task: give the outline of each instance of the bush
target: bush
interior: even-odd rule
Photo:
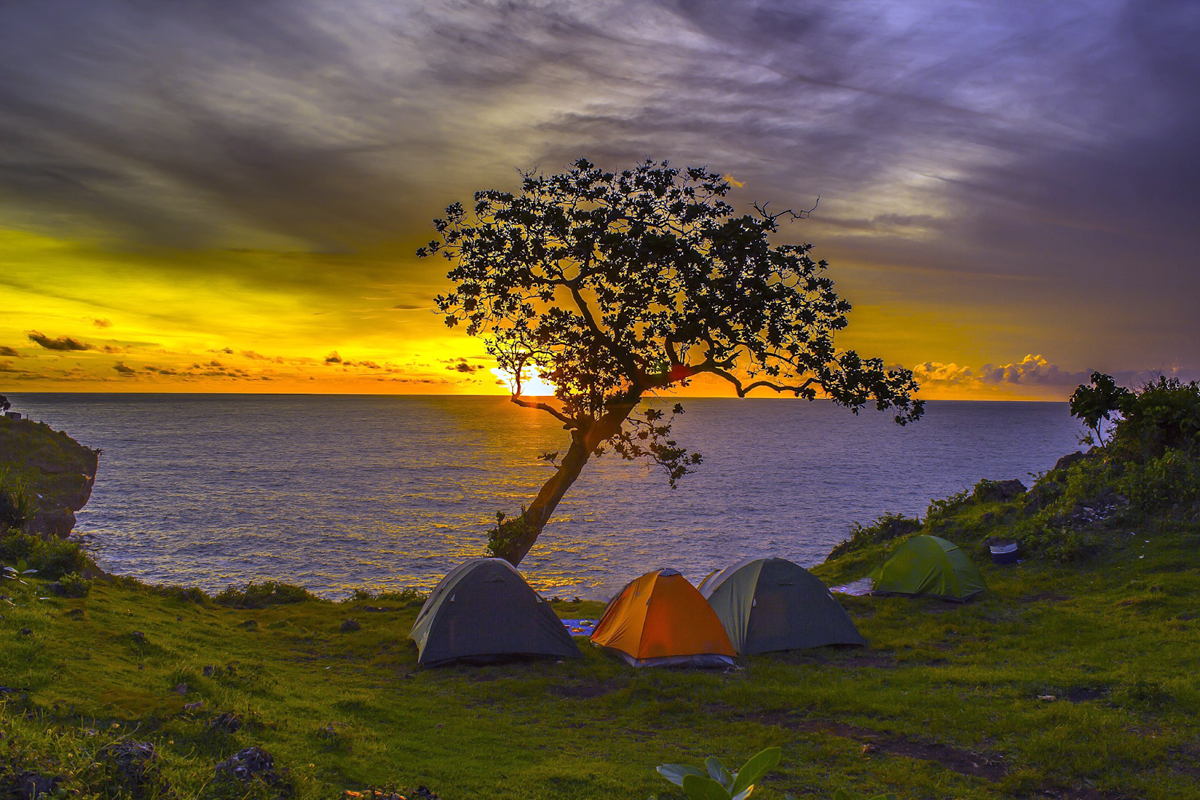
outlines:
[[[271,605],[296,603],[317,599],[303,587],[272,581],[266,581],[260,584],[250,582],[242,589],[232,586],[228,587],[213,598],[217,604],[238,608],[260,608]]]
[[[1022,545],[1042,559],[1061,564],[1075,563],[1095,554],[1099,548],[1099,541],[1095,535],[1086,531],[1066,526],[1044,525],[1021,537]]]
[[[972,501],[973,489],[961,491],[944,499],[931,501],[927,509],[926,522],[941,518],[948,518],[961,508],[967,505]]]
[[[38,577],[53,580],[69,573],[81,573],[91,564],[79,544],[67,540],[55,539],[44,540],[36,536],[17,530],[12,530],[0,540],[0,561],[13,562],[24,560],[33,568],[37,570]]]
[[[16,474],[8,467],[0,468],[0,533],[12,529],[22,528],[33,518],[37,510],[33,495],[25,479]]]
[[[1113,435],[1113,444],[1132,453],[1139,451],[1144,458],[1160,455],[1168,449],[1195,451],[1200,449],[1200,382],[1184,383],[1177,379],[1159,376],[1158,380],[1145,386],[1121,404],[1122,419],[1118,422]]]
[[[343,602],[397,602],[406,604],[423,603],[427,596],[415,588],[406,588],[397,592],[382,592],[375,594],[367,590],[357,589]]]
[[[1135,391],[1116,388],[1111,376],[1093,372],[1090,386],[1079,385],[1070,402],[1072,415],[1082,420],[1098,434],[1105,419],[1119,414],[1108,447],[1118,458],[1143,461],[1153,459],[1172,449],[1194,452],[1200,451],[1200,382],[1185,383],[1177,379],[1163,376]]]
[[[1180,505],[1189,504],[1200,498],[1200,466],[1195,458],[1180,450],[1168,450],[1162,455],[1140,464],[1128,464],[1117,482],[1117,489],[1129,499],[1130,503],[1144,512],[1151,513]]]
[[[71,572],[65,574],[60,577],[58,582],[62,588],[64,596],[74,598],[79,598],[86,597],[90,591],[91,585],[91,581],[85,578],[77,572]]]
[[[196,587],[185,587],[173,585],[165,586],[150,586],[149,589],[152,594],[181,602],[193,603],[197,605],[205,605],[209,600],[208,594]]]
[[[910,535],[918,531],[921,526],[920,520],[906,517],[902,514],[886,513],[878,518],[872,525],[864,527],[856,523],[852,526],[849,539],[845,540],[834,547],[828,558],[834,558],[849,552],[861,549],[871,545]]]

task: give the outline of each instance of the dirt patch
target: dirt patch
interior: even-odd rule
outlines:
[[[1070,702],[1075,703],[1085,702],[1102,698],[1107,695],[1108,689],[1104,687],[1082,687],[1069,690],[1062,696]]]
[[[922,613],[939,614],[959,611],[967,605],[966,603],[949,600],[931,599],[924,604],[921,609]]]
[[[947,769],[963,775],[981,778],[994,782],[1002,779],[1008,771],[1002,756],[977,753],[943,744],[916,740],[876,731],[859,726],[825,720],[816,720],[788,714],[749,715],[752,720],[768,725],[776,725],[785,729],[824,734],[848,739],[862,743],[864,754],[879,753],[918,760],[932,761]]]
[[[865,650],[830,661],[831,665],[849,668],[886,669],[895,669],[898,665],[894,655]]]
[[[1053,591],[1044,592],[1027,595],[1018,598],[1017,602],[1024,603],[1036,603],[1051,604],[1071,599],[1067,596]]]
[[[1039,797],[1057,800],[1133,800],[1129,795],[1115,795],[1088,788],[1078,789],[1053,787],[1040,789]]]
[[[551,686],[547,689],[548,693],[559,697],[575,699],[585,699],[601,697],[617,691],[622,688],[621,684],[615,681],[600,681],[592,683],[571,683]]]

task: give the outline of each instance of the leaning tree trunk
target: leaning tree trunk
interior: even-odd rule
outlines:
[[[503,558],[516,567],[533,546],[560,501],[600,445],[620,430],[622,424],[636,405],[637,399],[611,408],[586,429],[572,430],[572,443],[554,475],[545,483],[532,503],[519,517],[509,519],[500,524],[493,532],[490,548],[493,556]]]

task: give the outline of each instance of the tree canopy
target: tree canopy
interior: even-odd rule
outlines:
[[[441,237],[417,251],[422,258],[439,252],[452,262],[453,290],[436,299],[449,327],[464,323],[468,334],[481,337],[501,368],[514,376],[513,402],[554,415],[570,433],[571,443],[555,474],[521,516],[498,525],[492,537],[492,552],[518,564],[585,463],[609,446],[625,458],[648,458],[662,466],[672,484],[701,460],[670,438],[670,418],[654,408],[632,415],[640,398],[707,374],[728,382],[740,397],[761,389],[812,400],[821,395],[856,412],[870,403],[902,424],[919,419],[923,410],[911,372],[834,346],[834,334],[846,327],[850,305],[837,295],[825,262],[811,259],[809,244],[772,244],[781,220],[803,217],[788,211],[772,214],[759,205],[739,216],[725,199],[731,184],[704,168],[681,168],[649,160],[623,171],[606,171],[582,158],[561,174],[524,173],[519,193],[491,190],[476,192],[472,215],[456,202],[433,224]],[[521,375],[538,373],[555,387],[554,401],[523,397]]]

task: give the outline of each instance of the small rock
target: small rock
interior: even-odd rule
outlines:
[[[133,640],[138,643],[144,643],[145,639],[145,634],[140,631],[133,631],[130,635]]]
[[[158,775],[158,756],[152,743],[124,740],[104,746],[99,753],[104,760],[114,764],[120,783],[137,797],[146,796],[145,788],[152,784],[159,783],[164,790],[170,785]]]
[[[1064,470],[1076,463],[1085,460],[1085,455],[1081,451],[1077,451],[1062,457],[1054,464],[1053,471]]]
[[[875,744],[867,743],[862,745],[861,750],[862,754],[867,755],[874,753],[878,751],[878,748]]]
[[[352,632],[361,630],[361,625],[354,619],[348,619],[343,621],[340,627],[341,632]]]
[[[1054,695],[1039,695],[1038,698],[1039,701],[1048,702],[1053,702],[1057,700],[1057,697]]]
[[[223,731],[227,733],[235,733],[243,727],[243,721],[235,715],[229,712],[224,712],[211,720],[208,726],[212,729]]]
[[[240,626],[248,630],[258,630],[258,624],[256,620],[251,619],[246,621]]]
[[[203,676],[210,677],[214,675],[215,669],[214,665],[205,665],[202,669]]]
[[[54,795],[57,791],[60,784],[66,779],[62,776],[49,776],[31,772],[25,772],[17,775],[17,792],[16,796],[22,800],[30,800],[44,796]]]
[[[183,707],[185,711],[191,711],[200,709],[203,705],[203,700],[199,700],[191,703],[186,703]]]
[[[256,775],[269,784],[276,784],[282,782],[281,777],[274,767],[273,757],[266,751],[261,748],[252,746],[239,751],[228,759],[216,765],[216,775],[236,779],[246,784]]]
[[[60,581],[56,581],[49,584],[46,588],[52,593],[58,596],[66,596],[66,589]]]
[[[176,621],[178,622],[182,622],[183,620],[182,616],[178,615],[177,614]]]
[[[32,633],[31,629],[27,628],[28,627],[24,627],[19,630],[20,635],[27,636],[31,635]]]
[[[432,792],[431,790],[424,786],[419,786],[413,795],[420,800],[440,800],[439,796]]]
[[[178,694],[182,695],[186,695],[188,690],[188,685],[185,683],[179,683],[174,687],[173,691]]]

